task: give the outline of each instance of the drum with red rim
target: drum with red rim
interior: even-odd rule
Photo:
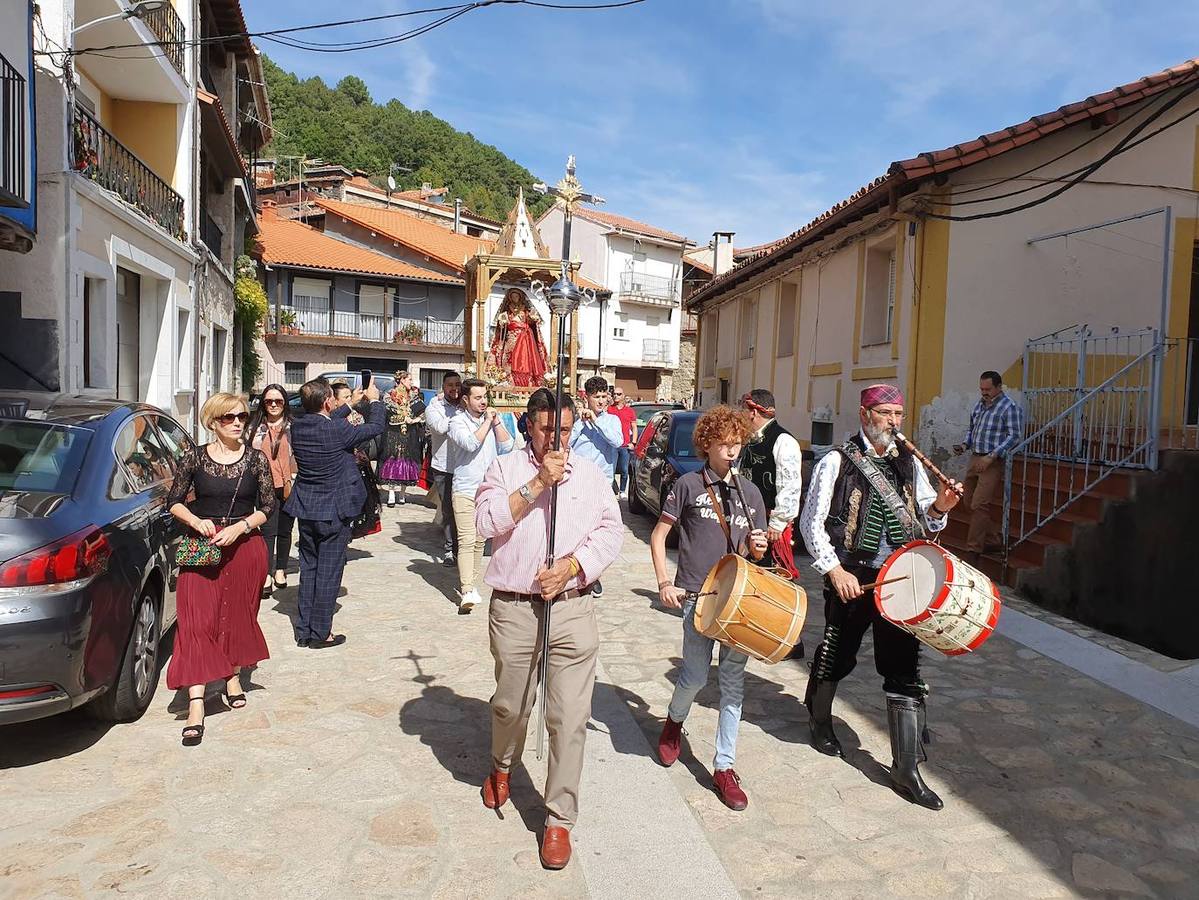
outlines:
[[[1001,608],[1000,594],[994,583],[983,573],[937,544],[922,539],[905,544],[888,558],[878,575],[879,586],[875,588],[875,603],[882,616],[929,646],[947,655],[958,655],[978,649],[993,633]]]

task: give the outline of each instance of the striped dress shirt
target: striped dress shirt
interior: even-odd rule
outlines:
[[[476,526],[478,539],[493,539],[492,557],[484,581],[495,590],[526,594],[540,593],[536,574],[544,567],[547,549],[550,490],[542,491],[532,509],[515,522],[509,508],[509,496],[535,477],[540,467],[530,447],[497,458],[488,470],[476,497]],[[559,486],[555,550],[556,560],[573,554],[582,571],[564,589],[580,589],[595,581],[617,559],[623,542],[624,527],[610,481],[593,462],[570,454],[566,476]]]
[[[1001,458],[1017,444],[1023,435],[1023,410],[1003,393],[989,407],[980,399],[971,413],[970,424],[964,443],[966,447],[980,454],[993,454]]]

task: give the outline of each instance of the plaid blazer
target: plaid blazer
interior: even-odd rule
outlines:
[[[366,497],[366,490],[354,456],[354,447],[381,434],[386,426],[386,410],[382,402],[372,402],[366,420],[362,425],[352,425],[346,418],[351,411],[348,406],[341,406],[328,417],[318,414],[308,414],[294,420],[291,426],[291,445],[298,469],[298,475],[292,493],[284,505],[285,511],[297,519],[328,522],[353,519],[361,513]]]

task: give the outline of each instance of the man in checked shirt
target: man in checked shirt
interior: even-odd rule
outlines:
[[[988,370],[980,375],[980,399],[971,413],[969,429],[963,442],[954,446],[954,453],[959,456],[968,449],[973,452],[964,481],[965,491],[963,501],[971,512],[967,544],[975,562],[981,553],[1002,549],[1002,537],[997,516],[993,515],[993,509],[1000,497],[1004,469],[1003,458],[1023,437],[1023,411],[1004,392],[1000,373]]]

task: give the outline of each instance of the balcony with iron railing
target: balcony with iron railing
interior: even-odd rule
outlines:
[[[327,298],[293,295],[290,305],[281,306],[277,322],[274,308],[269,312],[268,331],[276,334],[307,335],[323,335],[377,342],[456,347],[463,347],[465,325],[460,321],[437,320],[431,317],[419,318],[396,317],[380,314],[331,309]]]
[[[171,4],[166,4],[159,8],[139,15],[141,19],[159,41],[162,54],[172,65],[180,75],[184,77],[184,46],[185,28],[183,22]]]
[[[127,203],[142,212],[171,236],[182,240],[184,233],[184,199],[99,123],[97,119],[80,106],[75,105],[73,122],[72,163],[78,173],[117,195]]]
[[[0,54],[0,207],[26,208],[29,204],[27,185],[27,161],[29,133],[26,126],[26,78]]]
[[[642,361],[646,364],[670,366],[672,362],[672,341],[658,339],[643,339]]]
[[[678,285],[675,278],[634,272],[622,272],[620,280],[620,300],[636,302],[656,306],[676,306],[679,301]]]
[[[218,260],[222,260],[223,231],[212,218],[207,209],[201,209],[201,239]]]

